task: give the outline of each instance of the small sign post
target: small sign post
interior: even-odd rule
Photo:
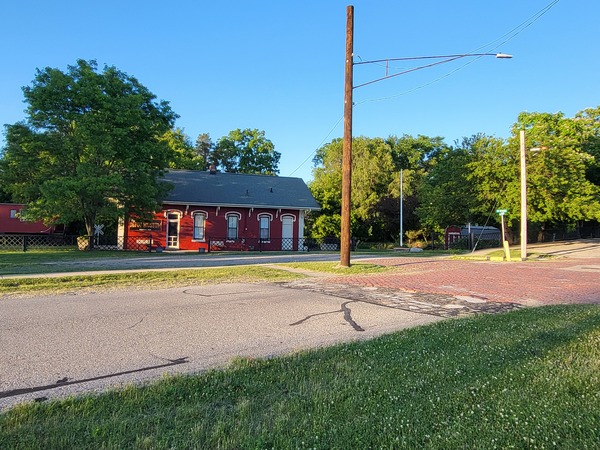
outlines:
[[[95,224],[94,227],[95,245],[99,245],[99,240],[100,236],[104,234],[103,230],[104,226],[103,224]]]
[[[505,260],[510,262],[511,260],[510,254],[510,250],[508,242],[505,238],[505,228],[504,215],[509,211],[506,209],[499,209],[495,212],[500,215],[501,219],[501,231],[502,243],[504,251],[505,256]]]

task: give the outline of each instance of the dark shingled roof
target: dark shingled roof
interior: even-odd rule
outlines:
[[[177,204],[192,204],[199,205],[222,206],[265,207],[271,208],[312,210],[320,208],[307,186],[301,178],[281,177],[261,175],[238,174],[217,172],[213,174],[209,172],[188,170],[170,170],[164,175],[164,180],[174,185],[173,189],[168,193],[164,203]]]

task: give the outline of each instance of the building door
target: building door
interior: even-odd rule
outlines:
[[[167,249],[179,249],[179,214],[169,213],[167,217],[168,221],[167,226]]]
[[[293,228],[294,218],[290,216],[283,216],[282,219],[282,245],[281,249],[284,250],[290,251],[294,250],[293,233]]]

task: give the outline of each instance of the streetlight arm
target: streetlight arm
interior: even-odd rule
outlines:
[[[406,61],[411,60],[434,59],[443,59],[450,58],[450,60],[471,56],[475,57],[478,56],[494,56],[500,59],[511,59],[513,56],[509,54],[501,53],[471,53],[467,54],[455,54],[449,55],[427,56],[409,57],[389,58],[374,60],[362,61],[354,62],[354,65],[358,65],[378,63],[392,61]]]
[[[453,57],[440,61],[406,70],[395,74],[389,75],[357,85],[353,87],[355,89],[361,87],[381,81],[386,79],[391,78],[402,75],[408,73],[420,70],[438,65],[452,61],[464,57],[462,54],[457,56]]]
[[[391,61],[408,60],[435,59],[447,58],[442,60],[410,69],[390,75],[389,75],[357,85],[353,87],[354,89],[378,82],[390,78],[442,64],[466,57],[471,57],[494,56],[501,59],[508,59],[512,58],[512,55],[501,53],[493,54],[495,53],[475,53],[471,54],[463,54],[439,56],[425,56],[417,57],[395,58],[376,60],[355,62],[354,65],[375,63]]]

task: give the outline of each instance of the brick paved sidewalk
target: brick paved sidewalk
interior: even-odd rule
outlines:
[[[410,292],[462,296],[496,302],[513,302],[529,306],[535,306],[549,304],[600,303],[600,258],[570,260],[564,259],[505,263],[499,262],[455,260],[441,258],[406,258],[373,259],[368,262],[395,267],[393,272],[377,275],[364,275],[337,277],[329,277],[323,281],[327,283],[340,283],[357,286],[392,289]]]

